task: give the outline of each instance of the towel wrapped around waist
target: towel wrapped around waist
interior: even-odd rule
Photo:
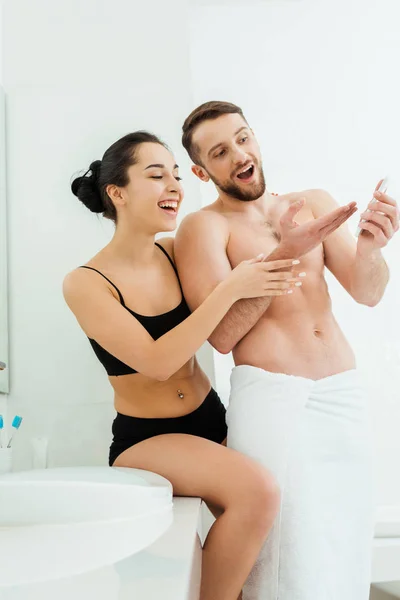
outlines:
[[[268,372],[259,368],[243,365],[234,368],[231,377],[231,395],[226,417],[228,426],[228,446],[253,458],[265,466],[275,476],[281,491],[281,511],[243,589],[243,600],[368,600],[369,592],[374,513],[372,499],[370,424],[367,401],[355,369],[317,380]]]

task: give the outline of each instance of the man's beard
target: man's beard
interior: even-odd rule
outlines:
[[[226,194],[240,201],[254,201],[261,197],[266,192],[266,185],[262,167],[259,168],[260,179],[258,183],[251,186],[250,189],[243,189],[237,184],[231,181],[224,183],[219,181],[208,172],[209,177],[220,190]]]

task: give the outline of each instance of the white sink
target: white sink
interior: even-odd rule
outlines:
[[[165,532],[172,522],[172,485],[164,478],[151,472],[135,469],[98,467],[67,468],[38,470],[8,474],[0,476],[0,587],[43,581],[76,575],[114,563],[147,547]]]

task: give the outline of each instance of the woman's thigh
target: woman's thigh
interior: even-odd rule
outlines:
[[[171,482],[174,495],[200,497],[208,504],[225,510],[231,502],[251,497],[252,494],[275,492],[275,485],[271,477],[263,467],[248,457],[234,450],[201,437],[185,434],[164,434],[149,438],[131,447],[120,454],[114,462],[112,466],[137,468],[151,471],[160,474]]]

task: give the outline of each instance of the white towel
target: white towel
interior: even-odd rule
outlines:
[[[267,372],[259,368],[244,365],[233,368],[231,379],[231,395],[227,413],[228,435],[227,445],[259,461],[274,475],[281,490],[281,509],[268,538],[244,587],[242,600],[368,600],[369,594],[373,525],[370,425],[367,402],[355,369],[314,381],[310,379]]]

